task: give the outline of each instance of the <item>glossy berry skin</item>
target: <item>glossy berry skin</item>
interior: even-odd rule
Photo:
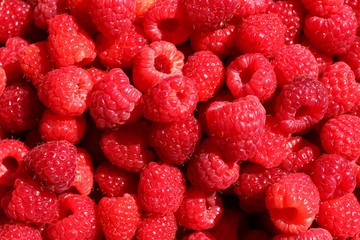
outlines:
[[[67,5],[66,0],[57,0],[53,1],[45,0],[38,0],[33,14],[34,20],[35,25],[40,28],[46,30],[48,29],[48,25],[52,18],[56,17],[55,16],[66,12],[66,9]]]
[[[32,226],[28,224],[17,222],[19,223],[7,223],[0,225],[0,240],[6,240],[10,239],[15,240],[42,240],[41,234],[39,230]]]
[[[290,240],[313,239],[332,240],[333,238],[329,231],[323,228],[311,228],[299,234],[281,234],[277,235],[272,239],[277,240]]]
[[[182,240],[215,240],[215,236],[214,238],[211,233],[207,231],[195,231],[183,237]]]
[[[177,223],[175,218],[174,213],[170,212],[162,216],[160,215],[144,214],[141,220],[137,230],[136,239],[139,240],[157,240],[155,239],[171,240],[175,239],[176,232],[178,227],[177,228]]]
[[[303,6],[313,14],[319,16],[326,16],[332,14],[330,13],[335,13],[340,10],[344,3],[344,0],[314,0],[316,1],[310,0],[301,0]]]
[[[235,17],[238,18],[246,18],[252,15],[260,14],[265,13],[266,10],[272,1],[268,0],[254,0],[250,1],[246,0],[239,0],[240,6],[236,11],[235,13]]]
[[[344,54],[339,56],[339,60],[345,62],[348,66],[349,64],[350,68],[353,70],[356,79],[360,79],[360,63],[359,59],[360,51],[360,37],[356,36],[355,40],[348,51]],[[360,9],[360,4],[358,4],[359,6],[359,11]]]

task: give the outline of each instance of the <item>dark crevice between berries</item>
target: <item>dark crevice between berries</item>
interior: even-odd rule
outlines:
[[[175,32],[177,29],[179,24],[179,20],[175,18],[171,18],[169,19],[165,19],[161,21],[158,23],[158,27],[161,32]]]
[[[164,55],[160,55],[155,58],[155,60],[154,65],[156,70],[163,73],[169,74],[171,73],[172,63],[170,59],[166,56]]]
[[[2,164],[9,172],[14,172],[18,169],[19,165],[17,160],[15,158],[11,157],[7,157],[3,159]]]

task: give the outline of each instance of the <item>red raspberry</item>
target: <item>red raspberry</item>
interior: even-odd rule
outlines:
[[[328,240],[332,240],[333,238],[329,231],[323,228],[311,228],[303,232],[295,235],[291,234],[281,234],[277,235],[272,239],[277,240],[298,240],[315,239]]]
[[[104,234],[107,240],[132,239],[135,235],[137,227],[140,222],[141,214],[141,210],[138,204],[137,199],[135,195],[126,194],[122,197],[112,198],[103,197],[100,201],[98,207],[98,211],[99,221]]]
[[[7,83],[7,79],[5,70],[1,67],[0,68],[0,96],[2,95],[5,89]]]
[[[204,191],[209,192],[213,192],[225,189],[229,187],[238,179],[240,167],[238,163],[234,162],[226,163],[221,155],[220,149],[209,139],[203,141],[190,161],[188,165],[187,172],[187,178],[194,186],[198,187]]]
[[[333,64],[334,60],[333,57],[323,53],[317,49],[311,46],[307,46],[308,48],[316,59],[318,65],[319,73],[319,77],[322,76],[322,75],[331,64]]]
[[[10,240],[8,239],[15,240],[42,240],[41,234],[39,230],[32,226],[28,224],[18,222],[16,223],[8,223],[0,225],[0,240]]]
[[[265,13],[266,10],[269,5],[272,1],[273,0],[250,0],[252,1],[246,0],[239,0],[240,6],[237,10],[236,9],[235,16],[238,18],[245,18],[251,16],[249,15],[253,15]]]
[[[134,25],[127,30],[120,33],[114,38],[113,36],[109,36],[105,34],[98,34],[96,43],[97,47],[98,55],[102,64],[109,68],[117,68],[128,69],[133,67],[134,63],[134,59],[136,55],[148,42],[148,38],[145,34],[142,28]]]
[[[52,18],[53,18],[57,15],[59,15],[66,12],[66,4],[67,6],[66,0],[37,0],[37,4],[35,8],[34,7],[34,12],[33,14],[35,25],[40,28],[46,30],[48,29],[48,25]]]
[[[324,116],[327,110],[328,104],[328,95],[322,83],[310,76],[305,75],[303,76],[298,76],[290,82],[283,86],[280,94],[277,98],[275,107],[276,117],[279,121],[280,127],[284,132],[291,133],[300,132],[320,121]]]
[[[169,42],[163,41],[158,41],[152,43],[148,46],[143,47],[137,55],[134,60],[133,75],[132,79],[134,86],[142,92],[145,92],[146,90],[160,82],[167,77],[177,74],[182,75],[182,69],[184,65],[184,56],[182,52],[178,51],[175,45]]]
[[[90,95],[90,101],[89,106],[90,114],[98,128],[115,128],[125,124],[137,121],[141,116],[141,105],[140,105],[142,94],[130,84],[129,78],[127,76],[120,68],[113,68],[104,79],[94,86]]]
[[[323,228],[327,229],[331,233],[333,237],[337,237],[341,239],[344,239],[349,237],[353,237],[357,234],[359,234],[360,224],[360,203],[352,192],[347,194],[338,198],[328,200],[321,203],[317,219],[317,223]]]
[[[311,225],[319,210],[320,199],[318,190],[308,175],[301,173],[292,173],[282,178],[279,182],[275,183],[269,187],[266,193],[266,206],[269,211],[271,219],[278,229],[285,233],[298,234],[307,230]]]
[[[136,0],[136,18],[135,22],[137,22],[137,23],[142,21],[144,16],[152,5],[158,0]]]
[[[145,118],[154,122],[168,123],[182,120],[188,118],[195,109],[198,101],[198,93],[195,81],[187,77],[179,75],[173,75],[164,79],[156,85],[148,89],[144,94],[142,100],[142,111]]]
[[[70,188],[71,183],[74,181],[76,164],[76,155],[77,151],[74,145],[64,140],[59,141],[53,141],[42,144],[30,150],[24,157],[23,162],[25,171],[36,181],[41,183],[47,190],[58,193],[63,192]]]
[[[322,82],[328,94],[329,101],[329,105],[327,111],[325,115],[326,118],[337,116],[347,112],[356,105],[359,99],[359,95],[360,85],[356,82],[354,73],[351,69],[346,63],[342,62],[336,62],[327,68],[323,74],[319,81]]]
[[[95,173],[95,180],[103,194],[107,197],[120,197],[127,193],[136,193],[137,187],[139,180],[139,175],[135,173],[125,171],[116,167],[108,162],[105,162],[96,167]]]
[[[360,60],[359,62],[360,56],[360,37],[356,36],[355,40],[348,51],[344,54],[339,56],[339,59],[349,65],[353,71],[357,80],[360,80]]]
[[[252,15],[245,19],[243,21],[239,26],[236,32],[235,39],[237,47],[239,50],[245,53],[260,53],[267,57],[273,57],[277,51],[281,49],[285,43],[285,38],[286,28],[281,19],[277,14],[259,14],[255,15]]]
[[[67,4],[67,6],[72,16],[75,17],[76,21],[89,35],[94,36],[98,33],[90,13],[90,6],[89,1],[85,0],[66,0]]]
[[[153,152],[148,149],[147,140],[148,132],[148,125],[144,122],[139,121],[131,125],[123,126],[116,130],[108,130],[101,136],[100,143],[101,148],[104,154],[111,163],[124,170],[134,172],[140,172],[149,162],[153,161]]]
[[[33,16],[33,11],[31,5],[23,1],[19,0],[3,0],[0,6],[0,43],[4,43],[8,40],[6,39],[17,36],[22,36],[28,32]]]
[[[190,23],[195,29],[203,31],[219,29],[225,26],[231,19],[240,5],[238,0],[225,0],[220,2],[215,0],[200,0],[196,1],[190,0],[184,0],[183,2],[185,10],[186,17]]]
[[[98,221],[96,205],[91,198],[87,196],[83,196],[76,194],[66,193],[59,196],[60,219],[53,223],[48,226],[46,231],[47,235],[50,240],[61,239],[95,239],[99,238],[100,231],[100,227]]]
[[[163,216],[159,215],[145,214],[142,218],[138,227],[137,231],[136,240],[155,240],[159,239],[166,240],[171,240],[175,239],[177,228],[177,223],[175,218],[174,213],[170,212]]]
[[[156,0],[148,10],[143,19],[142,24],[145,32],[152,42],[161,40],[170,42],[176,45],[185,42],[188,38],[193,30],[193,29],[186,19],[182,3],[182,0]]]
[[[206,231],[196,231],[191,233],[186,236],[185,236],[180,240],[216,240],[216,239],[210,232]]]
[[[182,200],[185,192],[186,184],[185,179],[182,173],[179,169],[174,166],[169,165],[165,164],[159,164],[154,162],[150,162],[147,166],[140,174],[140,179],[138,187],[138,196],[140,205],[143,210],[148,212],[161,214],[165,214],[169,212],[173,212],[177,211]]]
[[[194,116],[190,116],[190,117],[180,121],[169,123],[153,123],[150,129],[149,138],[149,145],[154,148],[160,160],[164,162],[169,164],[180,165],[189,160],[192,155],[198,146],[200,142],[201,136],[201,129],[200,125],[198,121]]]
[[[279,85],[282,86],[290,82],[295,78],[303,75],[307,75],[317,79],[319,72],[318,65],[315,57],[308,48],[299,44],[295,44],[293,45],[287,45],[282,48],[274,57],[271,63],[272,63],[277,79]]]
[[[92,79],[93,85],[94,86],[99,82],[103,80],[106,76],[109,73],[105,70],[102,70],[96,67],[93,67],[86,69],[87,71],[90,75]]]
[[[91,62],[95,59],[96,55],[95,48],[95,44],[91,38],[87,34],[76,22],[74,17],[67,14],[61,14],[57,15],[50,21],[48,29],[49,33],[48,37],[49,47],[49,52],[52,58],[55,62],[58,67],[63,67],[67,66],[74,65],[81,67]]]
[[[221,217],[214,227],[208,231],[216,238],[214,239],[231,240],[240,239],[240,235],[238,232],[242,230],[242,229],[246,223],[241,221],[245,218],[245,215],[236,208],[233,208],[225,207],[223,213]]]
[[[92,0],[88,2],[89,11],[90,15],[96,27],[100,32],[111,35],[116,35],[121,32],[129,28],[135,20],[136,0]]]
[[[269,187],[280,180],[288,174],[279,168],[275,167],[273,168],[267,169],[260,165],[250,163],[242,168],[241,171],[240,176],[237,181],[234,185],[234,191],[239,199],[239,203],[242,209],[249,213],[255,213],[264,211],[266,208],[265,202],[266,192]]]
[[[342,8],[344,1],[345,0],[301,0],[302,3],[305,8],[312,14],[318,16],[327,16],[333,13],[337,13]]]
[[[87,97],[93,86],[93,83],[91,77],[87,71],[81,68],[74,66],[69,66],[67,67],[63,67],[50,71],[40,83],[38,87],[38,95],[41,102],[55,113],[64,116],[80,116],[87,108]]]
[[[14,219],[20,221],[35,223],[50,223],[58,218],[58,201],[56,195],[47,191],[44,189],[30,178],[18,178],[14,183],[13,187],[1,201],[1,205],[9,218]]]
[[[327,121],[320,132],[320,136],[322,145],[326,152],[333,154],[337,154],[350,160],[357,160],[360,156],[360,142],[358,141],[358,137],[360,133],[360,117],[344,114],[333,118]]]
[[[175,214],[179,225],[189,229],[196,230],[203,230],[210,229],[214,227],[221,217],[223,212],[223,207],[222,200],[216,192],[208,193],[199,189],[191,187],[186,190],[184,197],[180,206],[178,210]]]
[[[77,148],[76,163],[75,172],[75,176],[74,180],[71,185],[71,187],[73,187],[82,195],[88,195],[91,193],[93,186],[94,180],[93,182],[94,175],[93,171],[94,172],[92,164],[92,160],[90,155],[85,149],[81,148]]]
[[[222,101],[216,101],[210,104],[210,107],[207,109],[206,114],[207,125],[209,129],[210,136],[213,138],[215,144],[219,146],[226,160],[232,161],[245,160],[253,156],[256,150],[256,146],[259,142],[264,130],[266,116],[265,115],[265,110],[256,96],[249,95],[243,98],[240,98],[232,102]]]
[[[307,15],[304,21],[304,32],[306,36],[310,41],[311,45],[315,47],[325,53],[329,55],[343,54],[347,52],[351,46],[355,39],[356,32],[357,22],[354,11],[348,5],[344,5],[339,8],[337,12],[329,15],[325,17],[321,17],[313,15]]]
[[[275,73],[272,66],[267,58],[264,57],[264,55],[257,53],[250,54],[244,54],[239,56],[232,61],[226,68],[226,84],[235,98],[244,97],[248,95],[254,95],[258,97],[262,103],[267,100],[274,94],[276,88],[277,82]]]
[[[36,91],[31,84],[23,82],[18,82],[13,84],[6,87],[3,93],[0,98],[0,126],[5,130],[11,132],[21,132],[32,129],[38,125],[41,115],[44,109],[44,107],[39,100],[37,96]]]
[[[18,140],[10,139],[6,139],[4,140],[0,140],[0,184],[11,186],[13,185],[16,178],[20,177],[23,173],[23,159],[30,149],[22,142]]]

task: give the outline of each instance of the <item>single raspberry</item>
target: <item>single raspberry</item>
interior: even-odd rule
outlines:
[[[354,73],[357,80],[360,80],[360,60],[359,62],[360,54],[360,37],[356,36],[355,40],[348,51],[344,54],[339,56],[339,60],[344,62],[350,66]]]
[[[142,28],[134,25],[129,28],[129,29],[118,34],[116,38],[109,36],[105,34],[98,34],[96,43],[98,55],[102,64],[109,68],[117,68],[128,69],[133,67],[134,63],[134,59],[139,51],[148,44],[148,38],[145,34]]]
[[[15,180],[23,174],[23,159],[30,149],[22,142],[18,140],[12,139],[5,139],[0,141],[0,184],[11,186],[13,185]]]
[[[141,218],[141,210],[138,203],[137,198],[135,195],[126,194],[122,197],[112,198],[103,197],[100,201],[98,205],[98,215],[100,224],[104,234],[107,240],[132,239],[135,235],[137,227],[140,222]]]
[[[98,221],[97,210],[96,205],[91,198],[87,196],[83,196],[76,194],[67,193],[59,195],[59,209],[60,219],[49,225],[46,230],[47,236],[50,240],[71,239],[95,239],[99,238],[100,234],[100,227]]]
[[[183,237],[181,240],[216,240],[216,239],[210,232],[206,231],[195,231]]]
[[[177,228],[177,223],[175,218],[174,213],[170,212],[163,216],[159,215],[145,214],[142,218],[138,227],[136,237],[137,240],[155,240],[159,239],[166,240],[171,240],[175,239]]]
[[[97,166],[94,175],[95,180],[103,194],[107,197],[120,197],[127,193],[131,194],[136,193],[139,180],[139,175],[135,173],[129,172],[118,168],[108,162],[104,162]]]
[[[251,157],[255,154],[256,148],[264,131],[265,121],[265,110],[256,96],[249,95],[243,98],[240,98],[231,102],[223,101],[216,101],[210,104],[210,106],[206,112],[207,127],[208,126],[210,135],[213,139],[215,144],[219,146],[226,160],[232,161],[245,160]]]
[[[139,121],[131,125],[123,126],[116,130],[108,130],[104,132],[100,139],[100,145],[102,150],[104,154],[111,163],[115,165],[121,169],[132,172],[140,172],[149,162],[153,161],[154,156],[152,151],[148,149],[148,144],[147,140],[148,132],[148,127],[147,122]]]
[[[42,240],[41,234],[39,230],[32,226],[28,224],[18,222],[16,223],[9,223],[1,224],[0,227],[0,240],[10,240],[8,239],[15,240]]]
[[[272,66],[267,58],[263,55],[259,53],[250,53],[241,55],[234,59],[226,68],[226,84],[235,98],[244,97],[248,95],[255,95],[263,102],[271,98],[275,91],[277,85],[277,81],[275,73]]]
[[[8,40],[6,39],[17,36],[22,36],[27,33],[30,27],[33,17],[33,10],[31,5],[21,0],[3,0],[0,6],[0,43],[4,43]]]
[[[357,20],[354,12],[350,6],[346,5],[342,5],[336,13],[330,14],[325,17],[321,17],[314,15],[309,14],[305,17],[304,24],[304,31],[305,35],[309,40],[312,46],[316,47],[316,48],[329,55],[343,54],[347,52],[351,46],[355,39],[357,23]]]
[[[204,140],[203,140],[201,144],[190,161],[187,168],[187,178],[194,186],[198,187],[204,191],[209,192],[213,192],[225,189],[229,187],[238,179],[239,175],[240,165],[236,162],[226,163],[221,155],[221,152],[217,145],[215,145],[209,138]]]
[[[266,10],[269,5],[272,1],[270,0],[250,0],[252,1],[246,0],[239,0],[240,6],[236,11],[235,14],[236,17],[241,19],[242,18],[246,18],[250,16],[251,15],[253,15],[265,13]]]
[[[35,223],[50,223],[58,218],[58,201],[56,195],[53,193],[51,193],[44,189],[30,178],[18,178],[14,183],[13,187],[1,201],[1,205],[9,218],[21,221]]]
[[[184,65],[184,56],[182,52],[178,51],[175,45],[169,42],[163,41],[156,41],[147,46],[143,47],[137,55],[134,60],[134,64],[132,74],[133,74],[132,79],[134,86],[142,92],[145,92],[146,90],[160,82],[167,77],[177,74],[182,75],[182,69]]]
[[[244,216],[241,215],[243,214],[239,209],[235,208],[225,207],[223,213],[221,217],[214,227],[208,231],[216,238],[214,239],[231,240],[240,239],[240,234],[238,233],[241,229],[242,231],[243,224],[245,225],[243,221]]]
[[[7,78],[5,70],[1,67],[0,68],[0,96],[2,95],[4,91],[7,84]]]
[[[288,174],[279,168],[275,167],[273,168],[267,169],[260,165],[251,163],[244,166],[241,170],[240,175],[237,181],[234,185],[234,191],[239,199],[239,203],[242,209],[249,213],[255,213],[264,211],[266,208],[265,202],[266,192],[269,187],[280,180]]]
[[[201,31],[208,30],[212,30],[219,29],[227,25],[233,16],[240,5],[239,1],[235,0],[226,0],[221,2],[214,0],[201,0],[197,1],[189,0],[184,0],[183,2],[186,16],[193,28]]]
[[[291,234],[281,234],[277,235],[272,239],[277,240],[300,240],[313,239],[332,240],[333,238],[329,231],[323,228],[311,228],[303,232],[295,235]]]
[[[282,86],[290,82],[295,78],[303,75],[307,75],[317,79],[319,72],[318,65],[315,57],[308,48],[299,44],[294,44],[292,45],[287,45],[277,52],[271,62],[274,68],[276,75],[277,80],[279,85]]]
[[[343,114],[333,118],[327,121],[323,127],[320,133],[321,143],[326,152],[333,154],[337,154],[350,160],[357,160],[360,156],[360,142],[357,140],[360,133],[360,117],[355,116],[347,114]]]
[[[67,6],[72,16],[75,17],[76,21],[89,35],[94,36],[99,32],[96,28],[90,13],[90,10],[91,6],[87,0],[66,0],[67,4]]]
[[[235,38],[236,45],[239,50],[245,53],[260,53],[267,57],[273,57],[277,51],[281,49],[285,43],[285,39],[286,27],[283,23],[280,17],[276,14],[258,14],[256,15],[252,15],[242,21],[236,31]]]
[[[201,130],[200,124],[194,116],[189,117],[180,121],[169,123],[153,123],[150,129],[149,136],[149,145],[154,148],[160,160],[164,162],[169,164],[180,165],[189,160],[195,151],[199,144],[202,135]]]
[[[23,82],[18,82],[13,84],[6,87],[3,93],[0,98],[0,126],[5,130],[11,132],[21,132],[32,129],[37,126],[41,117],[44,107],[39,100],[36,91],[31,84]]]
[[[305,8],[312,14],[318,16],[327,16],[333,13],[337,13],[341,8],[343,6],[344,0],[301,0],[302,3]]]
[[[176,45],[185,42],[188,38],[193,30],[191,26],[188,22],[185,16],[183,5],[181,0],[156,0],[148,10],[143,19],[142,24],[145,32],[152,42],[161,40],[170,42]]]
[[[34,19],[35,25],[40,28],[46,30],[48,29],[48,25],[52,18],[53,18],[57,15],[59,15],[66,12],[67,3],[66,0],[37,0],[37,5],[35,6],[33,15]]]
[[[74,145],[64,140],[59,141],[53,141],[42,144],[30,150],[25,156],[23,160],[23,165],[25,170],[35,181],[39,182],[48,190],[58,193],[63,192],[70,188],[71,183],[74,181],[76,164],[76,158],[77,150]]]
[[[355,79],[355,74],[347,64],[343,62],[336,62],[327,68],[323,74],[319,81],[322,82],[328,94],[329,102],[328,108],[325,116],[326,118],[337,116],[347,112],[357,104],[359,96],[358,91],[359,93],[360,86]]]
[[[64,116],[80,116],[87,108],[87,97],[93,86],[92,80],[88,72],[81,68],[74,66],[69,66],[67,67],[63,67],[50,71],[40,83],[38,87],[38,95],[41,102],[55,113]]]
[[[196,109],[196,105],[198,101],[198,93],[195,81],[185,76],[178,75],[174,75],[166,78],[154,86],[148,89],[144,94],[142,100],[142,112],[144,117],[149,120],[155,122],[167,123],[182,120],[188,118],[192,112]]]
[[[270,215],[272,221],[278,229],[285,233],[298,234],[305,231],[310,227],[318,212],[320,200],[319,193],[315,185],[309,176],[303,173],[293,173],[283,177],[280,181],[279,181],[269,187],[266,193],[266,206],[269,211]]]
[[[92,161],[90,154],[84,149],[82,148],[77,148],[76,163],[75,172],[75,176],[74,180],[71,185],[71,187],[74,187],[80,195],[88,195],[91,193],[94,183],[94,173]]]
[[[349,237],[353,237],[357,234],[359,234],[360,224],[360,203],[356,197],[352,192],[338,198],[328,200],[321,203],[320,206],[319,213],[317,217],[317,223],[323,228],[327,229],[331,233],[333,237],[336,237],[344,239]]]
[[[120,68],[113,68],[105,78],[94,86],[90,95],[89,108],[91,117],[92,117],[97,127],[102,129],[107,128],[115,128],[125,124],[137,121],[141,116],[141,105],[140,105],[142,94],[135,88],[131,85],[128,77]]]
[[[48,29],[49,33],[48,38],[49,48],[49,52],[52,58],[55,62],[58,67],[64,67],[74,65],[81,67],[91,62],[95,59],[96,55],[95,48],[95,43],[88,35],[76,22],[75,18],[67,14],[61,14],[57,15],[50,21]]]
[[[178,210],[175,214],[177,220],[179,225],[189,229],[196,230],[203,230],[210,229],[215,226],[221,217],[223,212],[223,205],[222,200],[216,192],[208,193],[197,188],[191,187],[186,190],[184,197]]]
[[[180,170],[174,166],[159,163],[151,162],[146,167],[140,174],[140,179],[138,187],[138,196],[140,205],[143,210],[148,212],[161,214],[165,214],[169,212],[175,212],[179,207],[184,195],[186,186],[185,178]]]
[[[324,116],[327,110],[328,104],[328,95],[323,84],[313,77],[305,75],[306,76],[299,76],[283,86],[280,94],[277,98],[275,107],[276,117],[279,121],[280,127],[284,132],[291,133],[300,132],[320,121]]]

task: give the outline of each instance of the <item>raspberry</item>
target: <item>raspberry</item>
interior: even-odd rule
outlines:
[[[318,190],[308,175],[301,173],[293,173],[284,177],[279,181],[269,187],[266,193],[266,206],[269,211],[271,219],[278,229],[285,233],[298,234],[307,230],[311,225],[319,210],[320,199]]]
[[[71,187],[73,187],[82,195],[89,195],[92,190],[93,186],[93,180],[94,170],[93,169],[91,156],[89,154],[85,149],[81,148],[77,148],[76,163],[75,172],[75,176],[74,180],[71,185]]]
[[[180,206],[178,210],[175,214],[179,225],[189,229],[196,230],[205,230],[214,227],[221,217],[223,212],[223,206],[222,201],[220,197],[216,192],[210,193],[205,192],[199,189],[191,187],[186,190],[184,197]]]
[[[122,197],[112,198],[103,197],[100,201],[98,207],[98,211],[99,221],[104,234],[107,240],[132,239],[135,235],[137,227],[140,222],[141,218],[141,211],[137,199],[135,195],[126,194]]]
[[[349,5],[344,5],[339,8],[337,12],[329,15],[325,17],[321,17],[309,14],[306,17],[304,21],[304,31],[305,35],[310,41],[312,46],[313,46],[325,53],[329,55],[333,55],[342,54],[346,53],[349,49],[354,41],[356,32],[357,22],[354,12]]]
[[[146,167],[140,174],[140,179],[138,187],[138,196],[140,205],[143,210],[148,212],[161,214],[165,214],[169,212],[175,212],[179,207],[184,195],[186,186],[185,178],[179,169],[173,166],[165,164],[159,164],[154,162],[150,162]]]
[[[321,143],[326,152],[333,154],[337,154],[350,160],[357,160],[360,156],[360,142],[356,140],[359,133],[360,135],[360,118],[356,116],[345,114],[334,117],[327,121],[323,127],[320,133]]]
[[[96,55],[95,48],[95,44],[91,38],[87,34],[76,22],[74,17],[67,14],[61,14],[55,16],[49,23],[48,29],[49,33],[48,39],[49,45],[49,52],[52,58],[55,62],[58,67],[64,67],[74,65],[81,67],[91,62],[95,59]]]
[[[185,236],[180,240],[216,240],[216,238],[212,236],[212,234],[207,231],[196,231],[191,233],[186,236]]]
[[[333,64],[334,59],[333,58],[333,57],[328,55],[321,52],[315,48],[311,46],[307,46],[308,48],[316,59],[319,71],[319,77],[322,76],[322,75],[331,64]]]
[[[105,78],[94,86],[90,95],[89,108],[91,117],[92,117],[97,127],[102,129],[107,128],[115,128],[119,126],[137,121],[141,116],[141,105],[140,105],[142,94],[130,84],[129,78],[127,76],[120,68],[113,68]]]
[[[145,32],[152,42],[161,40],[170,42],[176,45],[185,42],[188,38],[193,30],[191,26],[187,21],[181,0],[159,0],[154,2],[145,15],[142,21],[142,24]]]
[[[208,231],[216,238],[214,239],[231,240],[240,239],[239,232],[238,234],[239,229],[241,229],[243,223],[242,220],[245,216],[242,216],[242,212],[235,208],[228,208],[224,207],[224,209],[223,213],[221,217],[214,227]]]
[[[261,14],[265,12],[267,8],[272,1],[270,0],[250,0],[252,1],[244,0],[239,0],[240,6],[236,11],[235,14],[236,17],[241,18],[246,18],[250,16],[251,15]]]
[[[71,15],[75,17],[76,21],[89,35],[94,36],[98,33],[90,13],[90,6],[89,1],[83,0],[67,0],[67,6],[71,14]]]
[[[263,102],[271,98],[275,91],[277,83],[276,76],[272,66],[267,58],[264,57],[264,55],[257,53],[251,54],[244,54],[236,58],[227,66],[226,71],[226,84],[235,98],[244,97],[248,95],[255,95]]]
[[[77,151],[74,145],[64,140],[59,141],[53,141],[42,144],[30,150],[24,157],[23,162],[25,171],[36,181],[41,183],[47,190],[58,193],[63,192],[70,188],[71,183],[74,181],[76,164],[76,155]]]
[[[323,228],[311,228],[306,231],[298,234],[297,235],[287,234],[281,234],[277,235],[272,239],[277,240],[289,240],[300,239],[298,240],[305,239],[314,239],[331,240],[333,239],[332,235],[329,232],[329,231]]]
[[[201,129],[200,125],[198,121],[194,116],[190,116],[190,117],[183,120],[171,123],[153,123],[150,129],[149,136],[149,145],[154,148],[160,160],[166,163],[171,164],[178,165],[182,164],[190,159],[192,155],[198,146],[200,142],[201,136]]]
[[[116,130],[108,130],[101,136],[100,143],[101,148],[104,154],[111,163],[124,170],[134,172],[140,172],[149,162],[153,161],[153,155],[152,151],[148,149],[147,140],[148,129],[148,125],[144,122],[138,122],[127,126],[123,126]]]
[[[7,83],[7,79],[5,70],[1,67],[0,68],[0,96],[2,95],[5,89]]]
[[[64,116],[80,116],[87,108],[87,97],[93,86],[92,79],[86,70],[75,66],[70,66],[66,67],[63,67],[50,71],[40,83],[38,87],[38,95],[41,102],[55,113]]]
[[[212,30],[219,29],[225,26],[231,19],[240,5],[239,1],[233,0],[226,0],[221,2],[214,0],[201,0],[197,1],[189,0],[184,0],[183,2],[186,16],[188,20],[194,29],[201,30]],[[211,11],[208,10],[211,9]]]
[[[142,22],[144,16],[152,5],[158,0],[136,0],[136,18],[135,22]]]
[[[307,75],[317,79],[319,72],[318,65],[315,57],[308,48],[299,44],[295,44],[293,45],[287,45],[282,48],[274,57],[271,63],[272,63],[277,79],[279,85],[282,86],[290,82],[295,78],[303,75]]]
[[[15,180],[13,187],[1,201],[1,205],[9,218],[14,219],[20,221],[35,223],[50,223],[58,218],[58,201],[56,195],[47,191],[44,189],[30,178],[19,178]]]
[[[187,178],[194,186],[198,187],[204,191],[209,192],[213,192],[225,189],[229,187],[238,179],[240,167],[238,163],[234,162],[226,163],[221,155],[220,149],[209,139],[203,140],[203,141],[190,161],[188,165],[187,172]]]
[[[7,239],[16,240],[42,240],[41,234],[39,230],[32,226],[28,224],[17,222],[19,223],[8,223],[0,225],[0,240],[9,240]]]
[[[97,85],[96,84],[104,79],[108,73],[106,70],[102,70],[96,67],[92,67],[85,70],[87,70],[87,71],[90,75],[92,79],[93,85]]]
[[[328,104],[328,95],[322,83],[310,76],[298,76],[290,82],[283,86],[281,92],[276,101],[275,111],[276,113],[276,117],[279,121],[280,127],[284,132],[291,133],[300,132],[320,121],[324,116],[327,110]]]
[[[164,79],[156,85],[148,89],[144,94],[142,100],[142,112],[144,117],[149,120],[155,122],[167,123],[182,120],[188,118],[192,112],[196,109],[196,105],[198,101],[198,93],[195,81],[187,77],[179,75],[173,75]]]
[[[148,38],[145,34],[142,28],[134,25],[129,28],[129,29],[118,34],[116,38],[103,34],[98,34],[96,43],[98,55],[102,64],[109,68],[116,68],[129,69],[133,67],[134,63],[134,59],[136,55],[148,42]]]
[[[360,224],[360,203],[352,192],[338,198],[328,200],[321,203],[317,220],[318,224],[323,228],[327,229],[331,233],[333,237],[344,238],[353,237],[357,234],[359,234]]]
[[[5,130],[9,132],[23,132],[31,129],[37,126],[44,108],[37,96],[36,91],[31,84],[23,82],[18,82],[13,84],[6,87],[3,93],[0,98],[0,126]]]
[[[48,226],[46,231],[47,235],[50,240],[57,239],[95,239],[100,236],[100,228],[97,217],[96,206],[92,199],[86,196],[82,196],[77,194],[72,194],[69,193],[65,194],[61,194],[59,197],[60,219],[53,223]]]
[[[286,28],[281,19],[277,14],[259,14],[255,15],[252,15],[242,21],[237,30],[235,36],[236,36],[235,40],[237,48],[241,51],[245,53],[260,53],[267,57],[273,57],[277,51],[279,51],[285,43],[285,38]]]
[[[33,12],[35,25],[40,28],[46,30],[48,29],[48,25],[52,18],[53,18],[57,15],[59,15],[66,12],[66,0],[37,0],[37,4],[35,8],[34,9],[34,14]]]
[[[148,214],[142,217],[141,221],[138,227],[136,238],[138,240],[153,240],[158,239],[167,240],[171,240],[175,239],[175,235],[177,230],[177,223],[174,214],[171,212],[163,216]]]
[[[215,144],[219,145],[226,160],[230,161],[245,160],[251,157],[255,154],[256,146],[259,142],[264,131],[265,121],[265,110],[256,96],[249,95],[243,98],[240,98],[231,102],[225,101],[216,101],[210,104],[210,106],[206,111],[206,120],[210,135],[213,139]]]
[[[337,13],[341,8],[343,6],[344,0],[301,0],[302,3],[305,8],[310,11],[311,14],[319,16],[326,16],[331,14],[332,13]]]
[[[30,149],[22,142],[18,140],[10,139],[6,139],[4,140],[0,140],[0,184],[11,186],[13,185],[15,180],[23,174],[23,159],[24,157]]]
[[[127,193],[136,193],[137,187],[139,180],[139,175],[135,173],[129,172],[118,168],[107,162],[105,162],[96,167],[95,173],[95,180],[99,186],[99,187],[103,194],[107,197],[120,197]]]
[[[360,54],[360,37],[356,37],[355,40],[348,51],[344,54],[339,56],[339,59],[349,65],[353,71],[357,80],[360,80],[360,60],[359,62]]]
[[[182,75],[182,69],[184,65],[184,56],[182,52],[178,51],[175,45],[169,42],[163,41],[156,41],[147,46],[143,47],[137,55],[134,60],[133,75],[132,79],[134,86],[142,92],[144,92],[151,87],[162,81],[164,79],[168,77],[173,75],[178,74]]]
[[[4,43],[8,40],[6,39],[17,36],[22,36],[28,32],[33,16],[33,11],[31,5],[23,1],[19,0],[3,0],[0,6],[0,43]]]

